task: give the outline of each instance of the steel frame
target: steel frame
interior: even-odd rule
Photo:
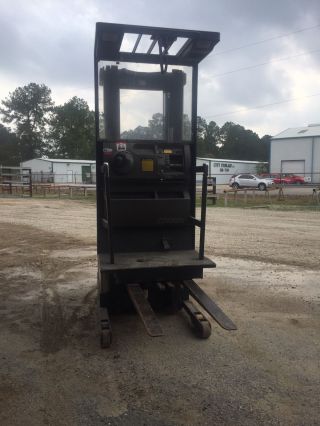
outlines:
[[[125,290],[143,321],[150,335],[161,335],[162,331],[150,306],[144,295],[144,291],[148,291],[151,305],[157,302],[157,297],[162,293],[164,300],[174,310],[185,309],[200,338],[207,338],[211,332],[211,325],[203,315],[192,303],[189,297],[193,297],[225,329],[235,329],[234,324],[206,294],[199,288],[192,278],[202,278],[204,267],[215,267],[215,263],[204,257],[208,166],[204,165],[200,167],[196,167],[197,113],[198,79],[198,63],[208,55],[219,40],[219,33],[213,32],[182,30],[117,24],[97,23],[94,53],[94,78],[96,133],[97,237],[97,247],[99,266],[100,299],[106,293],[115,278],[126,284]],[[131,265],[128,256],[123,264],[121,256],[114,252],[112,226],[109,165],[104,163],[103,152],[103,143],[108,141],[99,136],[99,61],[122,62],[134,62],[160,65],[161,73],[165,73],[168,65],[192,67],[191,135],[190,148],[191,152],[190,213],[189,219],[192,226],[193,250],[195,243],[195,226],[200,227],[199,255],[190,262],[172,264],[159,261],[148,266],[148,260],[137,267],[135,258]],[[111,328],[107,308],[99,302],[102,307],[101,325],[102,329],[101,342],[103,347],[111,345]],[[196,203],[196,175],[199,171],[203,173],[201,216],[201,220],[195,219]],[[126,33],[138,35],[130,53],[121,51],[121,44]],[[137,53],[143,35],[150,35],[150,43],[145,53]],[[176,55],[170,54],[170,48],[178,38],[187,38]],[[158,42],[159,53],[153,53]],[[107,217],[103,217],[104,210],[108,212]],[[184,257],[183,251],[176,255]],[[159,144],[167,142],[158,140]]]

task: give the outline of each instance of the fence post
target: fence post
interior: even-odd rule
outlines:
[[[212,178],[212,195],[213,193],[212,204],[215,205],[216,205],[216,199],[217,201],[216,194],[216,177],[212,177],[211,180]]]
[[[244,195],[244,201],[246,205],[247,203],[247,191],[245,188]]]
[[[30,168],[29,173],[29,191],[30,197],[33,197],[33,182],[32,175],[32,171]]]
[[[224,193],[225,194],[224,197],[224,206],[227,207],[228,205],[228,194],[225,190]]]
[[[69,187],[69,193],[71,200],[73,198],[72,187]]]
[[[284,194],[283,189],[281,186],[279,189],[278,197],[278,201],[284,200]]]
[[[318,205],[320,202],[320,193],[319,189],[317,193],[317,189],[315,188],[313,188],[312,201],[314,201],[315,200]]]

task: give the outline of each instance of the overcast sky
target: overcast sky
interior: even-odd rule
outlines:
[[[30,0],[0,0],[0,100],[4,98],[17,87],[33,82],[47,84],[52,90],[52,97],[57,104],[65,102],[75,95],[86,99],[92,108],[94,104],[93,89],[93,50],[95,21],[215,31],[221,32],[221,40],[209,57],[200,64],[198,111],[200,115],[221,125],[226,121],[232,121],[254,130],[261,136],[268,134],[273,135],[289,127],[297,127],[320,121],[320,0],[120,0],[66,0],[62,1]],[[294,98],[294,101],[257,109],[253,108]],[[273,40],[238,49],[242,46],[271,38]],[[231,73],[228,72],[268,62],[267,64]]]

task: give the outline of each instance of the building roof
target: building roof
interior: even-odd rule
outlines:
[[[257,164],[262,163],[264,162],[258,161],[240,160],[225,159],[209,158],[201,157],[197,157],[197,160],[211,161],[218,162],[240,163],[251,164]]]
[[[45,161],[59,163],[68,163],[83,164],[87,163],[89,164],[93,164],[96,162],[93,160],[82,160],[62,159],[58,159],[40,158],[35,159]],[[197,160],[211,161],[218,162],[222,162],[243,163],[249,163],[254,164],[261,163],[261,161],[257,161],[239,160],[225,159],[209,158],[201,157],[197,157]]]
[[[40,158],[36,158],[36,160],[40,160],[45,161],[57,163],[67,163],[84,164],[94,164],[95,162],[95,160],[81,160],[63,159],[58,159]]]
[[[320,123],[315,123],[317,124],[309,124],[308,126],[304,127],[293,128],[289,128],[272,137],[272,140],[280,139],[295,138],[302,138],[320,136]]]

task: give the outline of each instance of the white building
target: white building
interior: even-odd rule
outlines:
[[[197,157],[197,166],[202,166],[205,162],[208,166],[209,177],[216,177],[216,184],[228,184],[231,176],[242,173],[257,173],[257,166],[263,164],[268,164],[255,161],[234,160],[226,159],[218,159]],[[199,180],[200,176],[196,179]]]
[[[313,183],[320,183],[320,124],[311,124],[306,127],[290,128],[278,134],[272,138],[270,148],[270,173],[290,173],[310,177]]]
[[[30,160],[21,163],[21,167],[27,167],[32,169],[32,177],[34,182],[51,183],[49,182],[60,184],[60,183],[79,184],[85,183],[88,184],[95,183],[96,173],[96,165],[95,161],[87,160],[52,159],[46,158],[39,158]]]

